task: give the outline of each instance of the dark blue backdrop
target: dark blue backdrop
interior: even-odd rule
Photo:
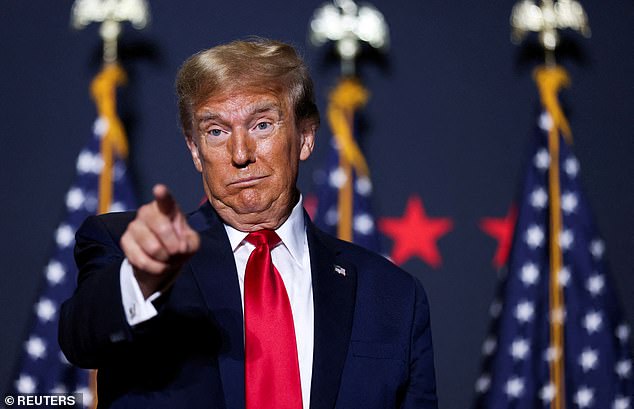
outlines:
[[[378,216],[401,216],[409,195],[420,195],[430,217],[452,217],[455,229],[438,241],[444,264],[436,270],[415,258],[403,266],[423,281],[431,299],[440,398],[443,408],[465,408],[471,400],[497,274],[490,262],[497,244],[477,227],[482,216],[504,216],[517,190],[538,100],[531,73],[536,61],[532,48],[511,45],[508,20],[513,1],[399,1],[377,0],[372,2],[383,12],[391,28],[392,48],[386,60],[362,62],[360,75],[373,96],[364,112],[363,145],[375,184],[374,207]],[[0,388],[4,389],[17,356],[55,228],[62,215],[65,193],[73,178],[75,156],[89,136],[95,113],[88,92],[88,83],[99,67],[100,44],[95,26],[78,33],[69,29],[70,0],[3,1],[0,10],[0,177],[2,182],[0,258],[4,261],[0,278]],[[200,1],[152,1],[152,24],[146,31],[134,32],[127,26],[120,49],[130,83],[119,95],[121,115],[128,129],[131,146],[131,164],[140,198],[148,201],[152,184],[159,181],[169,184],[185,209],[194,209],[202,195],[199,178],[192,166],[177,125],[173,81],[178,65],[190,54],[214,44],[253,34],[290,41],[302,49],[315,77],[320,109],[325,110],[327,93],[338,76],[338,64],[328,61],[327,52],[307,45],[307,25],[318,2],[244,0],[240,2]],[[606,242],[613,275],[631,324],[634,320],[634,160],[634,2],[627,0],[584,2],[594,35],[589,41],[572,34],[560,60],[570,73],[574,84],[562,96],[573,131],[584,183]],[[312,189],[311,173],[324,162],[329,133],[324,120],[315,156],[305,165],[299,180],[304,192]],[[384,239],[386,251],[393,244]]]

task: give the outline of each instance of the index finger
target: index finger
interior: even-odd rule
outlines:
[[[162,184],[158,184],[153,187],[153,194],[159,210],[161,213],[167,216],[172,220],[176,214],[178,210],[177,204],[174,198],[167,187]]]

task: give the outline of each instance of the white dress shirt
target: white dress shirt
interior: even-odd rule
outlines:
[[[271,251],[272,261],[279,272],[286,288],[291,307],[295,329],[302,393],[303,409],[309,409],[314,341],[314,310],[310,259],[301,196],[289,217],[276,231],[282,242]],[[132,326],[154,317],[158,313],[151,302],[160,296],[160,291],[144,299],[129,262],[125,259],[122,264],[120,272],[120,280],[123,304],[128,323]],[[244,280],[247,261],[255,246],[245,240],[248,233],[239,231],[225,224],[225,228],[234,254],[243,308],[244,312]]]

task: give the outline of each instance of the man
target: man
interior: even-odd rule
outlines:
[[[290,45],[259,39],[229,43],[195,54],[181,66],[176,83],[182,127],[195,167],[201,174],[208,202],[186,217],[164,185],[154,186],[154,200],[135,212],[89,217],[77,233],[76,256],[79,272],[77,292],[62,306],[59,341],[68,359],[79,366],[98,369],[99,407],[152,408],[310,409],[325,408],[437,408],[428,303],[420,283],[382,257],[318,231],[305,214],[296,184],[299,162],[311,156],[319,117],[307,68]]]

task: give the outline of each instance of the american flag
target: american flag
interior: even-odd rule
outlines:
[[[562,380],[565,392],[561,408],[634,409],[634,376],[629,346],[630,328],[624,319],[607,270],[604,242],[597,233],[589,207],[580,185],[580,164],[568,145],[559,134],[559,170],[561,226],[558,242],[563,262],[560,271],[550,271],[550,219],[549,168],[551,157],[548,145],[548,134],[554,122],[547,112],[539,117],[535,144],[526,172],[519,202],[519,211],[508,268],[500,284],[498,296],[489,310],[492,317],[491,330],[483,345],[483,370],[476,384],[475,409],[511,408],[522,409],[551,408],[558,390],[551,377],[551,362],[561,357],[563,368]],[[558,285],[563,294],[562,309],[551,309],[549,294],[552,274],[556,274],[554,284]],[[552,319],[563,323],[563,350],[553,347],[551,329]]]
[[[43,272],[43,283],[33,307],[33,315],[30,330],[23,344],[22,354],[18,362],[13,382],[10,386],[16,394],[82,393],[84,407],[90,407],[93,399],[89,384],[89,371],[75,367],[68,362],[61,351],[57,341],[58,315],[60,304],[72,295],[76,285],[77,271],[73,257],[76,230],[88,216],[96,214],[98,206],[99,179],[104,163],[100,151],[101,141],[108,125],[106,119],[97,119],[94,124],[93,136],[79,154],[76,163],[76,177],[65,198],[65,216],[55,231],[53,242],[53,253]],[[121,211],[135,208],[135,200],[124,160],[117,158],[114,163],[113,172],[113,199],[109,211]]]
[[[330,125],[334,135],[329,146],[329,150],[326,165],[321,169],[315,172],[315,178],[317,194],[317,207],[314,220],[318,227],[330,234],[353,242],[373,251],[379,251],[379,237],[371,205],[372,183],[368,173],[355,167],[345,156],[341,144],[343,137],[336,132],[349,133],[353,142],[358,150],[357,142],[354,138],[355,119],[357,112],[357,107],[364,103],[354,104],[343,107],[333,101],[336,96],[346,92],[359,93],[366,93],[365,89],[355,80],[343,79],[331,94],[331,102],[328,108]],[[348,238],[341,236],[339,226],[345,210],[340,207],[341,195],[345,195],[348,188],[352,199],[350,227],[351,231],[347,233]],[[345,118],[346,128],[342,129],[332,122],[333,114]]]
[[[338,204],[340,187],[346,182],[347,176],[341,168],[339,151],[333,138],[326,166],[322,169],[317,171],[315,178],[318,186],[318,201],[315,222],[321,229],[332,235],[337,236],[337,229],[340,213]],[[371,208],[371,198],[372,184],[369,177],[360,177],[353,171],[352,179],[353,197],[352,242],[374,251],[379,251],[379,240],[374,217]]]

